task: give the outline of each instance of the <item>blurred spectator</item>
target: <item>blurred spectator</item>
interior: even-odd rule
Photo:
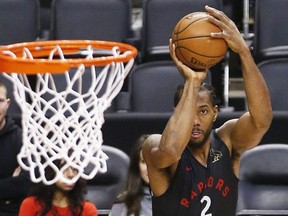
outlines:
[[[137,140],[136,145],[131,152],[130,157],[130,165],[128,170],[128,174],[126,186],[125,190],[118,196],[113,206],[109,215],[110,216],[152,216],[152,197],[150,193],[149,186],[149,182],[146,164],[143,159],[142,154],[142,146],[148,135],[143,135]]]
[[[59,179],[55,184],[50,185],[46,185],[42,182],[34,185],[31,191],[30,196],[25,199],[22,203],[20,210],[19,216],[52,216],[56,215],[58,216],[62,215],[69,216],[97,216],[98,214],[97,209],[93,203],[88,201],[84,200],[84,196],[86,192],[86,181],[80,178],[74,183],[65,183]],[[63,174],[65,178],[69,180],[74,178],[77,174],[77,171],[71,167],[68,167]],[[49,180],[54,178],[56,174],[52,167],[47,167],[45,171],[46,178]],[[53,163],[60,169],[64,164],[64,160],[57,160]]]

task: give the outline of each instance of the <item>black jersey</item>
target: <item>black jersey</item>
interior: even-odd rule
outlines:
[[[214,130],[211,132],[211,140],[210,155],[207,162],[207,167],[203,166],[194,158],[187,148],[184,151],[180,160],[174,177],[171,182],[170,186],[164,194],[158,197],[153,197],[152,202],[153,216],[234,216],[236,208],[237,200],[238,180],[233,171],[231,157],[227,146],[218,137]]]

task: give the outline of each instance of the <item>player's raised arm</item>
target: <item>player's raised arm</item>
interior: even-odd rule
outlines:
[[[171,56],[177,66],[179,71],[185,79],[185,82],[183,91],[182,96],[166,126],[163,132],[159,145],[154,144],[152,149],[150,153],[153,161],[153,165],[159,168],[165,168],[176,162],[180,159],[182,153],[188,142],[190,138],[194,120],[196,116],[196,102],[199,88],[202,82],[206,76],[206,71],[202,72],[196,72],[191,69],[178,60],[175,54],[175,48],[170,39],[170,46]]]
[[[206,10],[211,16],[209,20],[223,30],[222,32],[213,34],[212,36],[222,38],[226,40],[229,46],[234,52],[238,53],[241,61],[241,65],[244,84],[244,88],[246,95],[248,109],[248,113],[246,113],[236,122],[230,122],[229,127],[233,126],[234,127],[230,135],[230,141],[233,145],[233,149],[240,153],[247,149],[257,145],[261,140],[263,136],[269,128],[272,120],[272,110],[269,92],[265,81],[255,62],[245,41],[234,23],[222,12],[210,7],[206,6]]]

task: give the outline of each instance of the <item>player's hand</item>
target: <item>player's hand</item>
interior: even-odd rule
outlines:
[[[205,79],[207,74],[207,70],[203,71],[195,71],[184,64],[178,59],[175,53],[175,46],[172,42],[172,39],[170,39],[169,44],[170,54],[172,59],[176,65],[178,69],[181,74],[185,79],[185,80],[189,79],[193,79],[198,80],[200,81],[200,85]]]
[[[245,48],[246,49],[247,49],[247,45],[244,39],[234,22],[221,11],[218,10],[214,8],[210,7],[206,5],[205,8],[206,10],[211,16],[208,17],[210,22],[211,22],[217,26],[221,29],[222,29],[222,32],[212,33],[211,34],[212,37],[225,39],[228,45],[234,52],[239,53]]]

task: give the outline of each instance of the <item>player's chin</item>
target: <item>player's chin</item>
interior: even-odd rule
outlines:
[[[204,145],[203,138],[202,136],[200,137],[195,138],[191,137],[190,139],[189,146],[192,148],[199,148],[203,146]]]

